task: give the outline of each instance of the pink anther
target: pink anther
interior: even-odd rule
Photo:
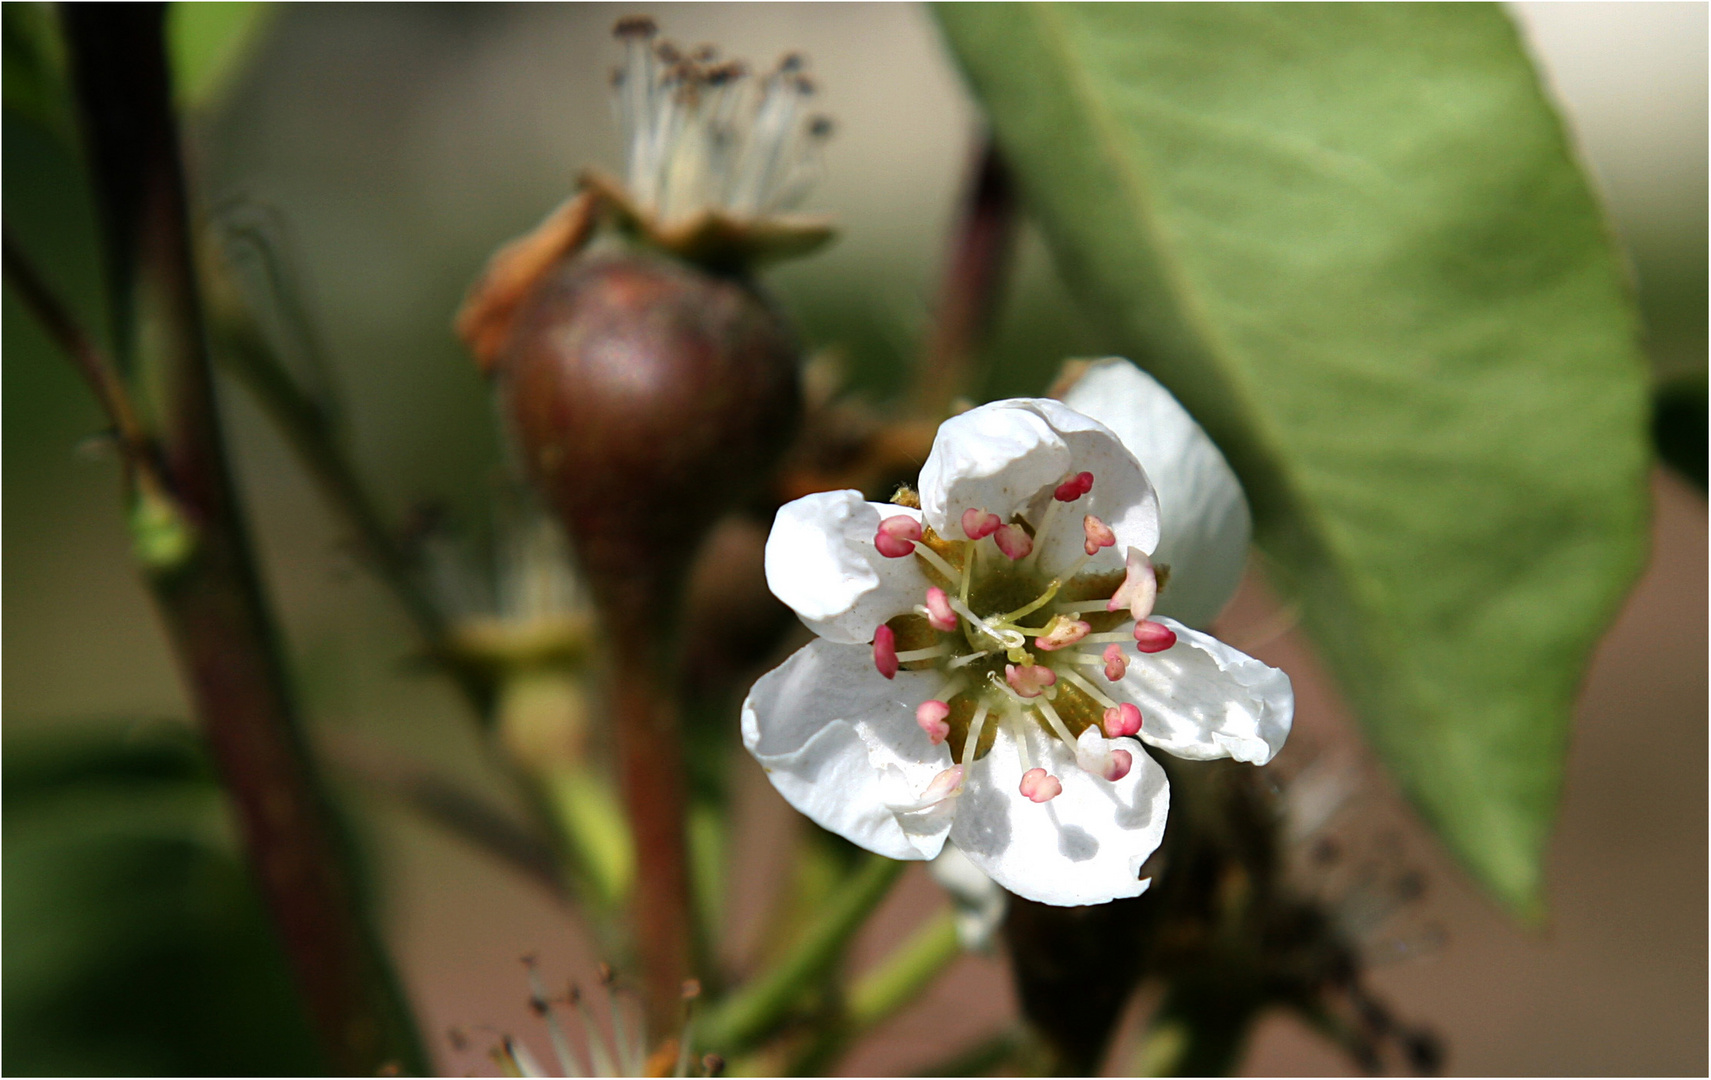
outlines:
[[[1014,664],[1006,664],[1005,675],[1008,683],[1018,696],[1026,698],[1039,697],[1045,689],[1054,685],[1057,680],[1056,673],[1050,668],[1038,665],[1019,666]]]
[[[1144,620],[1136,624],[1134,632],[1138,651],[1142,653],[1155,653],[1167,650],[1177,642],[1177,636],[1174,631],[1160,623],[1148,620]]]
[[[1035,803],[1045,803],[1062,792],[1062,784],[1057,778],[1047,773],[1045,769],[1036,767],[1028,770],[1022,776],[1019,788],[1021,794]]]
[[[1132,618],[1139,622],[1145,619],[1151,613],[1157,594],[1157,577],[1153,566],[1146,553],[1137,548],[1130,547],[1127,554],[1125,579],[1107,604],[1107,611],[1116,612],[1127,608]]]
[[[1020,525],[1006,524],[994,531],[993,538],[1003,554],[1012,560],[1019,560],[1027,556],[1033,549],[1033,540]]]
[[[1104,547],[1114,546],[1116,540],[1115,535],[1111,528],[1094,515],[1086,515],[1083,522],[1085,537],[1084,548],[1086,555],[1091,556]]]
[[[925,605],[928,612],[928,621],[933,629],[943,632],[954,631],[958,624],[956,614],[950,605],[948,596],[945,591],[935,586],[930,586],[927,591]]]
[[[1126,673],[1128,658],[1123,652],[1121,646],[1116,643],[1112,643],[1107,646],[1102,655],[1105,664],[1104,672],[1108,680],[1114,682],[1121,680]]]
[[[980,508],[969,508],[962,513],[961,522],[963,530],[970,540],[978,540],[997,531],[1003,523],[1001,518],[996,514],[988,513]]]
[[[1104,779],[1111,782],[1122,780],[1133,768],[1133,756],[1129,751],[1121,749],[1113,749],[1110,755],[1110,759],[1102,774]]]
[[[1054,498],[1061,502],[1073,502],[1089,492],[1093,484],[1093,473],[1084,471],[1075,475],[1061,483],[1054,491]]]
[[[921,523],[910,515],[897,515],[884,519],[879,526],[873,543],[881,554],[889,558],[897,558],[913,554],[915,542],[919,541],[923,535]]]
[[[895,644],[895,632],[887,625],[882,624],[876,628],[873,644],[873,655],[876,668],[886,679],[893,679],[899,668]]]
[[[1042,651],[1054,651],[1076,643],[1086,636],[1092,629],[1089,623],[1059,613],[1046,626],[1046,633],[1036,637],[1036,644]]]
[[[939,745],[948,737],[950,727],[947,721],[950,711],[949,703],[931,699],[922,703],[916,710],[917,723],[928,736],[933,745]]]
[[[1138,707],[1130,703],[1123,703],[1103,711],[1102,727],[1107,737],[1114,738],[1134,736],[1142,729],[1142,717]]]

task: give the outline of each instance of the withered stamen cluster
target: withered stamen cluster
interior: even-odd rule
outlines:
[[[721,61],[710,44],[686,52],[658,37],[653,22],[641,16],[621,20],[614,31],[626,48],[625,64],[614,73],[615,102],[627,149],[627,184],[630,194],[665,224],[704,209],[719,209],[736,218],[752,218],[789,209],[801,200],[818,175],[819,149],[833,129],[828,117],[802,115],[815,87],[805,75],[806,61],[799,53],[787,54],[768,75],[753,77],[741,61]]]

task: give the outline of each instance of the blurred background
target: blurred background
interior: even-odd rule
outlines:
[[[8,293],[4,307],[5,1071],[17,1073],[299,1070],[300,1020],[252,902],[216,792],[182,736],[187,709],[120,524],[118,463],[93,437],[103,422],[75,376]],[[206,208],[243,200],[275,208],[324,347],[356,462],[395,516],[427,500],[476,541],[491,529],[491,492],[505,460],[488,391],[450,332],[451,313],[490,250],[533,224],[570,191],[580,167],[622,165],[606,84],[618,52],[607,31],[626,6],[314,6],[272,8],[249,53],[189,132],[199,198]],[[1255,575],[1220,630],[1296,679],[1299,732],[1280,766],[1331,765],[1361,782],[1354,849],[1421,870],[1425,893],[1399,912],[1369,911],[1377,987],[1402,1016],[1441,1032],[1456,1073],[1704,1073],[1707,1064],[1706,507],[1702,486],[1657,471],[1653,562],[1597,654],[1579,704],[1544,928],[1519,929],[1457,873],[1368,762],[1334,688],[1300,634],[1273,634],[1277,604]],[[948,228],[980,121],[923,8],[904,4],[640,5],[670,37],[762,63],[802,49],[837,132],[808,208],[834,215],[843,229],[836,246],[767,279],[813,346],[840,358],[854,383],[881,394],[899,379],[926,324]],[[1707,6],[1701,3],[1510,6],[1600,188],[1632,268],[1660,381],[1703,379],[1707,352]],[[409,628],[340,546],[337,530],[271,428],[241,393],[224,400],[257,539],[315,738],[337,764],[394,750],[506,797],[484,767],[462,705],[411,658]],[[549,896],[499,863],[420,823],[335,763],[332,774],[369,859],[388,936],[443,1073],[495,1073],[486,1052],[501,1030],[540,1040],[517,957],[536,952],[549,979],[589,978],[598,955]],[[48,275],[94,320],[97,262],[85,191],[52,135],[6,116],[5,219],[36,250],[52,252]],[[1024,232],[986,396],[1040,392],[1063,357],[1102,352],[1035,235]],[[868,1039],[844,1065],[856,1073],[898,1071],[999,1025],[1016,1012],[1001,958],[965,957],[919,1005]],[[798,820],[744,755],[728,916],[740,966]],[[1342,1073],[1352,1066],[1290,1020],[1264,1023],[1246,1065],[1251,1073]],[[914,869],[856,950],[859,965],[945,901]]]

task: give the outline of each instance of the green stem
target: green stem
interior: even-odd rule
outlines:
[[[1212,987],[1185,989],[1180,982],[1167,993],[1139,1051],[1135,1071],[1140,1076],[1230,1076],[1239,1068],[1258,1009],[1250,1004],[1212,991]]]
[[[791,1075],[821,1076],[851,1044],[911,1002],[962,953],[954,913],[945,911],[927,921],[880,963],[853,983],[845,1000],[843,1016],[827,1027],[790,1068]]]
[[[962,952],[953,912],[946,911],[929,920],[879,965],[855,982],[848,996],[847,1006],[850,1022],[858,1034],[882,1022],[911,1001],[933,981]]]
[[[776,1029],[789,1015],[803,993],[824,978],[840,958],[851,939],[882,900],[903,871],[905,863],[871,854],[822,914],[773,968],[757,977],[720,1004],[700,1027],[703,1046],[731,1058]]]

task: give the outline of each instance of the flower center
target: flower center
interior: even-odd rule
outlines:
[[[1174,632],[1148,620],[1156,585],[1153,568],[1142,552],[1131,549],[1125,571],[1086,571],[1094,555],[1117,542],[1111,529],[1093,514],[1077,515],[1069,507],[1092,489],[1094,477],[1084,471],[1059,483],[1037,522],[1017,514],[1008,523],[982,509],[968,509],[959,522],[962,537],[942,537],[907,514],[884,519],[874,539],[877,551],[890,558],[914,556],[930,584],[920,606],[881,625],[874,639],[875,664],[888,679],[899,670],[937,670],[944,682],[916,715],[933,743],[945,742],[962,769],[989,752],[1001,729],[1010,726],[1026,770],[1020,793],[1041,803],[1061,792],[1061,782],[1033,765],[1022,725],[1033,724],[1068,747],[1082,768],[1107,780],[1119,780],[1132,766],[1132,754],[1105,741],[1139,732],[1142,717],[1132,704],[1118,703],[1107,691],[1127,670],[1124,642],[1151,653],[1174,645]],[[1079,530],[1082,554],[1062,565],[1049,565],[1042,552],[1063,550],[1053,530]]]

